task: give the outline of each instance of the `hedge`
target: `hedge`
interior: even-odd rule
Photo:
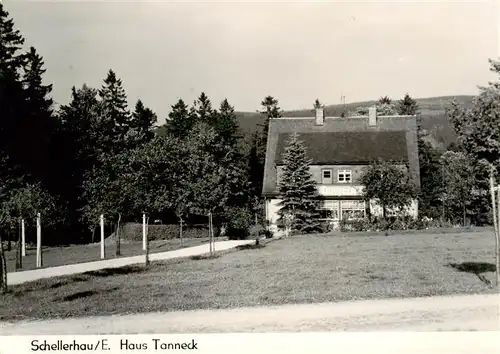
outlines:
[[[148,240],[163,240],[180,238],[180,225],[176,224],[163,224],[161,225],[148,225]],[[142,223],[126,223],[122,226],[121,239],[125,240],[138,241],[142,240]],[[207,225],[194,225],[188,228],[183,226],[183,238],[208,238],[209,234],[208,227]],[[217,237],[219,233],[218,229],[214,227],[214,235]]]

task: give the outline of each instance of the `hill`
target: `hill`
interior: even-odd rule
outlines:
[[[427,139],[433,143],[437,148],[445,148],[456,139],[455,133],[449,123],[446,114],[446,109],[450,107],[453,100],[455,100],[467,108],[472,104],[473,96],[461,95],[463,96],[448,96],[425,98],[415,99],[418,103],[423,129],[427,130],[429,134]],[[243,135],[248,137],[257,130],[258,125],[264,123],[264,118],[261,114],[254,112],[236,112],[238,118],[240,129]],[[325,116],[340,116],[344,109],[348,111],[360,107],[368,107],[374,105],[376,101],[359,102],[349,103],[345,105],[329,105],[325,107]],[[314,117],[314,110],[312,109],[304,109],[288,111],[283,111],[283,116],[292,117]]]

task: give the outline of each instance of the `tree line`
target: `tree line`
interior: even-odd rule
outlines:
[[[52,85],[44,84],[44,61],[34,47],[24,48],[24,38],[5,9],[0,3],[0,227],[4,240],[18,240],[20,220],[25,220],[28,228],[32,228],[37,214],[41,213],[44,225],[44,244],[86,242],[93,240],[100,214],[105,214],[108,230],[119,234],[121,224],[127,221],[139,220],[144,213],[173,222],[188,222],[191,215],[199,215],[205,223],[206,215],[213,215],[216,225],[227,224],[227,228],[245,229],[249,224],[262,221],[262,177],[266,143],[265,124],[252,137],[245,138],[240,135],[234,108],[225,98],[216,108],[204,92],[190,105],[181,99],[173,105],[165,125],[158,127],[158,116],[139,99],[131,110],[122,81],[112,69],[108,71],[100,87],[94,88],[85,84],[71,89],[69,103],[56,108],[51,97]],[[280,115],[277,100],[269,96],[262,101],[262,114],[267,117]]]
[[[263,200],[261,196],[269,118],[281,118],[282,111],[276,98],[267,95],[261,103],[264,119],[257,132],[249,137],[241,137],[234,108],[225,98],[216,108],[204,92],[191,105],[181,99],[172,106],[166,124],[158,129],[158,116],[139,99],[130,110],[122,81],[113,70],[109,70],[98,89],[85,85],[72,88],[70,102],[55,109],[51,97],[52,85],[43,83],[44,61],[34,47],[24,49],[24,39],[4,7],[0,4],[0,181],[0,228],[8,240],[17,239],[20,220],[26,220],[30,228],[37,213],[42,213],[45,242],[70,243],[91,241],[101,214],[105,214],[108,228],[118,233],[123,222],[140,219],[144,212],[156,218],[165,217],[171,222],[187,221],[193,215],[214,217],[216,226],[225,224],[244,236],[249,225],[263,223]],[[469,217],[475,224],[489,223],[487,171],[484,166],[490,160],[476,157],[478,151],[494,149],[495,145],[479,148],[471,142],[481,139],[470,134],[473,114],[455,104],[447,113],[460,139],[445,151],[438,150],[427,140],[419,122],[418,137],[421,186],[418,196],[421,215],[458,221]],[[381,97],[377,105],[378,114],[416,114],[418,123],[420,118],[417,102],[407,94],[395,103],[387,96]],[[492,85],[477,97],[473,113],[486,111],[481,107],[495,99],[499,87]],[[368,113],[366,106],[343,115],[363,115]],[[492,61],[492,69],[499,73],[498,64]],[[315,108],[323,105],[316,99]]]

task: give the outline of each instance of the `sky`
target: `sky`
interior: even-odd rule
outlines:
[[[203,91],[217,107],[225,97],[239,111],[257,111],[264,96],[271,95],[277,98],[283,110],[310,108],[317,97],[325,104],[338,104],[344,95],[346,103],[376,99],[386,94],[396,100],[407,93],[416,98],[439,96],[477,94],[477,85],[484,85],[495,77],[489,72],[488,58],[499,58],[500,7],[495,8],[495,1],[456,2],[245,2],[89,1],[80,0],[50,1],[2,0],[28,45],[33,45],[44,58],[46,66],[45,82],[54,84],[53,97],[58,104],[69,103],[71,86],[81,87],[84,83],[99,89],[109,69],[113,69],[122,80],[132,107],[139,98],[157,113],[161,124],[179,97],[190,103]]]

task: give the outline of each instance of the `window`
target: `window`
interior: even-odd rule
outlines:
[[[344,200],[341,205],[342,209],[342,219],[360,219],[365,217],[366,215],[366,206],[364,201],[360,200]]]
[[[325,169],[323,170],[322,171],[322,184],[332,184],[333,182],[333,174],[331,169]]]
[[[339,201],[337,200],[325,200],[321,202],[319,211],[321,220],[322,219],[337,220],[339,219]]]
[[[338,182],[341,183],[351,183],[352,179],[352,171],[350,170],[339,170],[338,173]]]

